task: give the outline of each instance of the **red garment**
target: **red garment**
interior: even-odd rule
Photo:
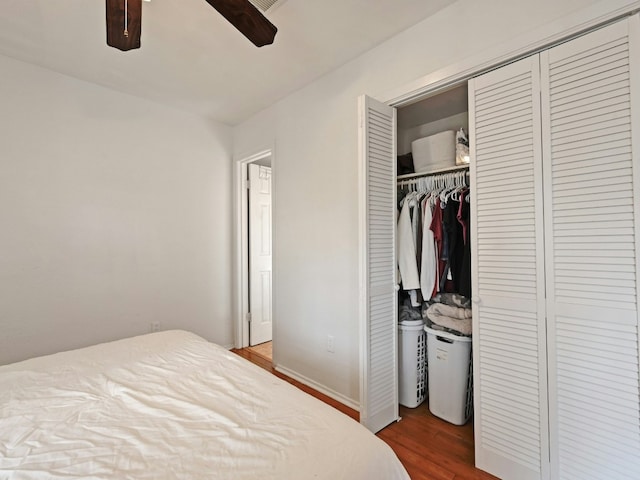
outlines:
[[[446,266],[446,262],[441,259],[441,253],[443,249],[443,214],[441,205],[439,199],[436,199],[436,203],[433,212],[432,223],[431,221],[430,229],[433,233],[436,247],[437,265],[436,277],[434,287],[432,294],[432,297],[436,295],[439,291],[440,280],[444,274]]]
[[[464,217],[463,208],[464,203],[468,190],[464,190],[460,192],[460,199],[459,208],[457,214],[457,221],[461,224],[463,231],[463,241],[466,246],[467,242],[467,221]]]

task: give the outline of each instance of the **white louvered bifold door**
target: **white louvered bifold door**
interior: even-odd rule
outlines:
[[[371,431],[376,432],[398,419],[397,338],[397,294],[395,288],[396,267],[395,252],[396,171],[395,134],[395,109],[365,96],[360,98],[361,200],[361,302],[361,322],[363,329],[361,345],[361,396],[360,421]]]
[[[476,466],[505,480],[545,479],[548,471],[548,431],[544,289],[541,135],[539,88],[539,58],[533,56],[470,80],[469,90],[472,161],[471,167],[472,181],[473,313],[474,330],[473,339]]]
[[[638,81],[632,74],[640,55],[629,46],[637,29],[638,18],[634,17],[596,31],[549,50],[541,55],[543,103],[545,218],[549,355],[549,374],[552,478],[566,480],[640,479],[640,413],[638,354],[638,173],[637,135],[639,118],[631,119],[637,111]]]

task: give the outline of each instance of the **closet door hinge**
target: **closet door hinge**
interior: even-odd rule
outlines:
[[[247,179],[246,182],[246,189],[250,189],[251,188],[251,184],[250,180]]]
[[[249,323],[251,323],[252,319],[251,312],[247,312],[246,315],[246,321]]]

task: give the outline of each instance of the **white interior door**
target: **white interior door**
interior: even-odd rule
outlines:
[[[255,345],[272,340],[272,229],[271,186],[271,171],[270,167],[248,164],[249,184],[249,275],[250,345]]]
[[[360,262],[361,280],[360,285],[361,355],[360,421],[371,431],[376,432],[398,419],[397,328],[397,311],[395,239],[396,183],[396,114],[395,109],[363,95],[359,100],[360,127],[359,131],[360,149],[360,171],[361,257]]]
[[[539,57],[535,55],[470,80],[469,88],[472,201],[473,348],[476,466],[506,480],[547,479],[549,471],[544,263]]]
[[[633,36],[638,34],[638,20],[635,16],[548,50],[541,55],[544,140],[546,266],[549,349],[552,479],[640,479],[640,390],[638,360],[638,243],[639,239],[638,136],[640,83],[632,74],[640,57]]]

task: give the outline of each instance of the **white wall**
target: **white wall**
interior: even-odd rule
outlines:
[[[47,71],[4,57],[0,59],[0,364],[37,355],[148,332],[150,321],[160,321],[162,329],[187,328],[225,346],[233,342],[231,312],[231,130],[194,116]]]
[[[357,97],[396,89],[421,77],[461,61],[561,17],[596,3],[592,0],[540,0],[535,2],[519,0],[461,0],[279,102],[236,128],[234,132],[234,153],[239,157],[275,144],[274,181],[274,316],[276,324],[274,347],[276,363],[325,386],[329,389],[358,403],[359,394],[358,256]],[[326,336],[335,335],[335,353],[326,352]]]

